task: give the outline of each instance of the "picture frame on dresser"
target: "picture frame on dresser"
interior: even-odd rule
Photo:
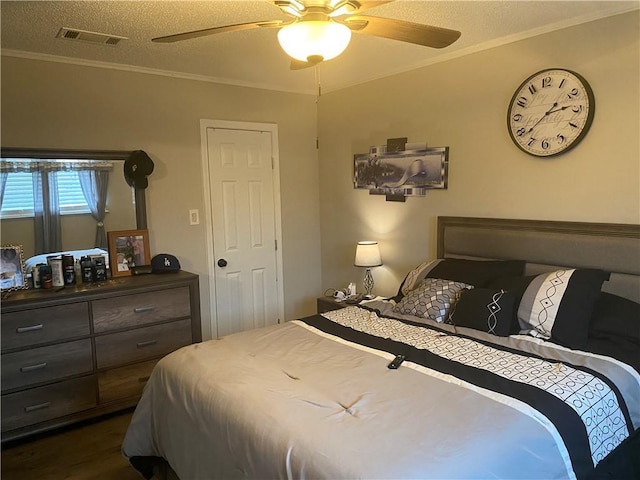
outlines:
[[[149,265],[151,261],[149,245],[149,235],[148,230],[123,230],[121,231],[112,231],[108,232],[108,244],[110,268],[112,277],[119,277],[131,275],[131,269],[136,266]]]
[[[28,285],[25,267],[23,248],[21,245],[2,245],[0,252],[0,291],[7,292],[22,289],[27,289]]]

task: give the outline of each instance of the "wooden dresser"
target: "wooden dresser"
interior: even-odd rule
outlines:
[[[181,347],[201,340],[201,332],[198,276],[182,271],[177,273],[121,277],[97,284],[67,287],[60,291],[44,290],[28,290],[13,292],[1,302],[1,425],[3,442],[136,405],[145,384],[156,362],[165,355]]]

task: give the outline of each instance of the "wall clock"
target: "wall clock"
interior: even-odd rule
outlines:
[[[593,92],[587,81],[577,73],[568,70],[555,68],[540,71],[527,78],[516,90],[510,102],[507,115],[507,123],[510,136],[514,143],[525,152],[538,157],[549,157],[563,153],[576,146],[586,135],[592,123],[595,111],[595,100]]]

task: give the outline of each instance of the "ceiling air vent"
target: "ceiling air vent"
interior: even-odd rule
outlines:
[[[99,33],[64,27],[62,27],[59,31],[56,37],[59,38],[90,43],[114,46],[118,45],[121,40],[127,40],[127,37]]]

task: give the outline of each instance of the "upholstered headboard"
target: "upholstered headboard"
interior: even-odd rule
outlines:
[[[438,237],[437,250],[438,258],[451,257],[485,259],[518,259],[527,261],[525,274],[535,274],[561,267],[599,268],[612,273],[610,280],[603,285],[603,290],[640,302],[640,225],[503,219],[460,217],[438,217]]]

